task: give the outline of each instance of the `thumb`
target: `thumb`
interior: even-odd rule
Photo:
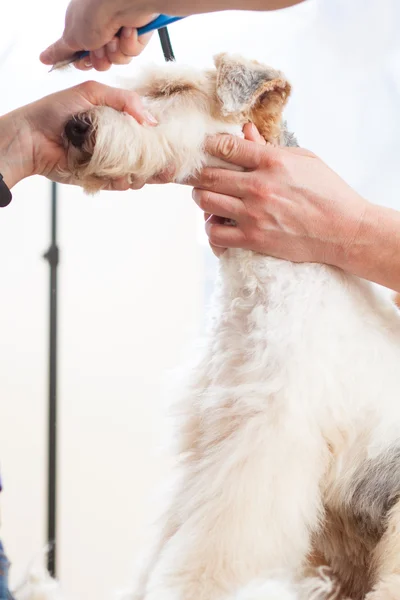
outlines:
[[[261,145],[267,145],[267,143],[263,136],[260,134],[256,126],[252,123],[246,123],[243,129],[244,137],[245,140],[252,141]]]
[[[65,42],[63,38],[60,38],[58,41],[51,45],[45,50],[40,54],[40,60],[43,64],[48,65],[53,65],[58,62],[71,58],[71,56],[77,51],[81,49]]]
[[[208,137],[205,148],[209,155],[222,159],[227,162],[246,169],[254,170],[259,167],[263,159],[266,148],[257,143],[231,135],[223,134]]]
[[[96,82],[90,81],[76,87],[81,93],[92,105],[103,105],[111,107],[118,111],[127,113],[133,117],[141,124],[146,123],[152,126],[158,125],[156,119],[147,111],[142,102],[140,97],[137,93],[127,90],[112,87]]]

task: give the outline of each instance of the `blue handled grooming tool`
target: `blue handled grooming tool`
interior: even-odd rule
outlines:
[[[155,30],[159,30],[166,27],[166,26],[184,18],[185,17],[176,17],[164,15],[160,15],[156,19],[144,26],[137,29],[138,35],[139,36]],[[85,57],[89,55],[89,51],[77,51],[71,58],[55,63],[51,69],[51,71],[59,69]],[[122,28],[117,32],[116,36],[120,38]]]

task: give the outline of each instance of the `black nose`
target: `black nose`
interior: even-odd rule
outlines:
[[[90,129],[90,123],[88,119],[83,116],[79,117],[75,117],[71,119],[66,123],[65,128],[65,134],[67,138],[73,146],[80,149],[83,145]]]

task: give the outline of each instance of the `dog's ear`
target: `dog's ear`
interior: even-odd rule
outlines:
[[[224,116],[245,114],[258,128],[267,141],[273,141],[279,138],[282,111],[290,94],[291,86],[281,72],[254,61],[246,60],[240,57],[223,53],[214,57],[214,62],[217,70],[216,89],[217,96],[221,106],[221,111]]]

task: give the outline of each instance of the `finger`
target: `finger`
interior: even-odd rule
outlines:
[[[143,188],[146,183],[146,181],[142,179],[133,179],[133,181],[131,177],[130,189],[135,190],[139,190]]]
[[[217,217],[211,216],[206,222],[205,227],[208,238],[211,245],[217,248],[245,248],[246,239],[240,228],[232,225],[225,224],[221,224]]]
[[[134,57],[139,56],[150,40],[153,34],[153,31],[138,37],[137,29],[124,27],[122,30],[120,38],[120,51],[128,57]]]
[[[85,57],[80,60],[73,63],[75,68],[82,71],[87,71],[93,68],[92,62],[91,61],[90,56],[86,56],[88,57]]]
[[[109,42],[106,46],[106,54],[109,61],[113,64],[118,64],[120,65],[125,64],[129,64],[131,60],[131,57],[127,56],[121,52],[120,46],[120,42],[118,38],[115,38]]]
[[[156,120],[144,107],[139,95],[134,92],[111,87],[106,85],[91,81],[80,85],[79,87],[86,99],[93,105],[105,105],[121,112],[126,112],[136,119],[140,123],[146,123],[153,126],[158,124]]]
[[[219,258],[226,250],[226,248],[215,246],[209,242],[209,245],[213,253]],[[215,223],[216,222],[220,223],[220,222],[219,218],[207,213],[204,213],[204,219],[206,223],[209,219],[213,219]]]
[[[236,136],[224,134],[210,137],[206,143],[206,152],[215,157],[248,170],[254,170],[259,167],[266,155],[267,148],[262,148],[260,144],[255,144],[251,141],[242,139]]]
[[[256,126],[252,123],[248,123],[244,126],[243,131],[246,140],[251,141],[252,141],[261,145],[266,146],[267,144],[266,140],[264,138],[259,132]]]
[[[227,248],[224,248],[216,246],[210,243],[209,244],[209,245],[212,251],[217,258],[219,258],[226,252]]]
[[[111,63],[107,56],[106,52],[106,48],[104,46],[102,47],[90,52],[90,59],[94,69],[101,72],[106,71],[111,67]]]
[[[223,248],[219,246],[214,246],[209,240],[209,245],[213,253],[218,258],[220,258],[226,250],[226,248]],[[204,219],[206,222],[210,219],[216,219],[215,215],[210,215],[206,213],[204,213]]]
[[[171,183],[175,180],[176,170],[174,165],[170,165],[164,169],[164,170],[152,177],[146,182],[149,184],[162,184]]]
[[[76,51],[85,50],[92,50],[101,47],[113,38],[115,31],[115,23],[111,18],[101,26],[98,22],[91,27],[87,27],[82,23],[77,23],[75,18],[68,18],[68,12],[76,13],[74,9],[71,5],[67,10],[65,26],[63,36],[57,41],[41,53],[40,60],[45,64],[53,65],[57,62],[70,58]]]
[[[244,206],[240,199],[198,188],[194,188],[192,192],[192,198],[202,211],[210,215],[210,214],[228,219],[239,220],[244,213]]]
[[[163,184],[175,182],[174,181],[176,173],[176,169],[174,164],[169,164],[161,171],[157,173],[151,177],[146,181],[146,184],[154,184],[158,185]]]
[[[124,176],[126,177],[119,177],[121,178],[107,180],[107,181],[104,188],[102,189],[105,191],[126,191],[131,188],[130,187],[130,180],[128,176]]]
[[[231,171],[226,169],[222,169],[210,167],[205,167],[196,178],[190,178],[182,183],[196,188],[200,188],[240,199],[249,193],[249,177],[252,177],[252,174],[238,171]]]
[[[110,189],[114,190],[115,191],[125,191],[129,189],[131,184],[128,176],[124,177],[122,177],[111,181],[111,184]]]
[[[43,64],[48,65],[53,65],[57,62],[70,58],[76,51],[81,49],[65,42],[63,38],[62,38],[50,46],[40,54],[40,60]]]

